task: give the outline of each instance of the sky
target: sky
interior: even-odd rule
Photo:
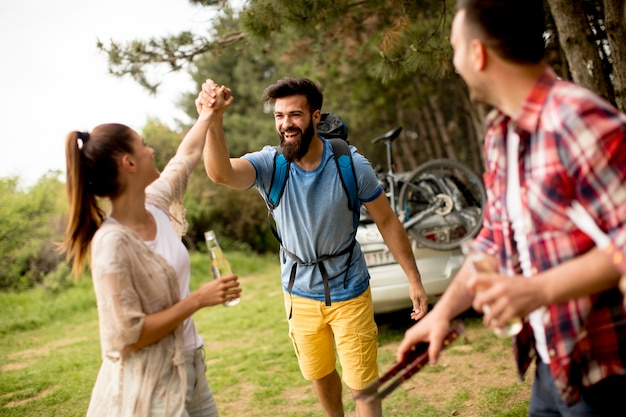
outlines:
[[[149,117],[157,118],[173,128],[176,120],[189,121],[188,117],[175,105],[181,94],[193,91],[195,87],[187,72],[164,74],[158,91],[155,97],[129,77],[118,78],[108,74],[106,54],[96,49],[97,38],[107,44],[111,39],[120,42],[164,36],[187,30],[200,34],[205,33],[210,26],[213,15],[211,11],[193,6],[185,0],[0,0],[0,155],[0,178],[18,176],[23,186],[30,186],[50,170],[65,170],[64,142],[67,134],[73,130],[89,131],[98,124],[111,122],[122,123],[140,131]]]

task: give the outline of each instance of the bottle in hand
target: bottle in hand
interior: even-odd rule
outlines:
[[[483,253],[477,250],[470,239],[461,243],[462,250],[469,262],[473,274],[482,273],[495,274],[496,272],[488,263]],[[514,317],[503,327],[495,328],[494,333],[500,337],[511,337],[517,335],[521,330],[523,325],[520,317]],[[486,304],[482,306],[485,313],[489,313],[490,309],[490,305]]]
[[[210,230],[210,231],[205,232],[205,238],[211,261],[211,271],[214,278],[215,279],[223,276],[232,275],[232,271],[229,262],[225,257],[215,235],[214,231]],[[238,298],[233,300],[224,302],[224,306],[234,306],[240,303],[240,298]]]

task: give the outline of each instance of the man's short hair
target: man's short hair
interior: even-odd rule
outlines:
[[[545,13],[542,0],[457,0],[456,11],[465,10],[465,21],[473,34],[502,58],[513,62],[531,64],[539,63],[545,56]]]
[[[309,79],[305,78],[284,78],[269,86],[265,90],[263,96],[263,101],[272,106],[275,104],[276,99],[297,95],[305,95],[311,111],[321,110],[323,102],[323,96],[321,87]]]

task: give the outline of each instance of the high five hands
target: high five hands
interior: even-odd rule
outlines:
[[[207,79],[202,85],[202,89],[195,101],[197,111],[199,115],[205,110],[210,110],[222,112],[228,108],[235,98],[232,95],[231,89],[223,85],[220,86],[210,79]]]

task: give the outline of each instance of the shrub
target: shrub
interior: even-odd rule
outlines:
[[[63,220],[66,212],[63,185],[58,178],[60,172],[51,172],[43,177],[29,190],[20,189],[18,177],[0,179],[0,290],[23,290],[42,282],[45,276],[56,269],[62,257],[57,251],[54,242],[60,240],[63,227]]]

